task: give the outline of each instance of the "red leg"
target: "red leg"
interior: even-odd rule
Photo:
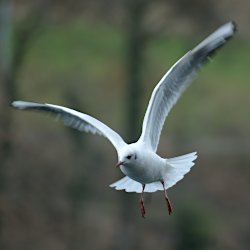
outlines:
[[[164,181],[161,181],[161,182],[163,186],[165,197],[167,204],[169,215],[173,212],[172,206],[169,198],[168,197],[167,192],[165,188],[165,184]]]
[[[145,210],[144,203],[143,195],[145,187],[145,184],[143,184],[142,187],[142,192],[140,198],[140,206],[141,214],[142,218],[145,218],[145,212],[146,214]]]

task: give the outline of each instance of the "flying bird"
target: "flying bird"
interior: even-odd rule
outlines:
[[[141,135],[137,142],[128,144],[123,140],[119,134],[100,121],[86,114],[62,106],[21,101],[13,101],[12,106],[19,109],[28,110],[42,111],[51,113],[62,120],[66,125],[81,131],[88,132],[106,137],[113,145],[117,151],[118,159],[116,166],[120,168],[125,177],[110,185],[110,187],[128,192],[133,192],[140,193],[140,206],[141,216],[145,217],[145,209],[143,197],[144,192],[154,192],[158,190],[163,190],[169,215],[172,213],[173,209],[169,198],[167,194],[167,189],[173,186],[185,176],[191,169],[197,156],[195,152],[172,158],[162,158],[156,153],[162,128],[166,118],[170,111],[181,95],[194,79],[202,65],[208,61],[214,55],[218,48],[224,45],[227,40],[231,38],[236,30],[236,26],[234,22],[228,22],[219,28],[205,39],[193,49],[188,52],[174,64],[155,87],[152,93],[143,121]]]

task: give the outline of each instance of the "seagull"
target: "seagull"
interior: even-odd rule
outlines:
[[[145,208],[143,196],[144,192],[152,193],[158,190],[163,190],[169,215],[172,213],[173,209],[167,193],[167,190],[179,181],[189,172],[198,154],[195,152],[171,158],[162,158],[156,153],[159,142],[161,131],[166,118],[170,111],[181,95],[194,79],[202,65],[208,61],[214,55],[218,48],[222,47],[234,34],[236,30],[236,26],[234,22],[228,22],[220,27],[200,43],[193,49],[189,51],[170,68],[153,90],[144,118],[142,126],[142,132],[140,137],[135,143],[127,144],[121,137],[121,136],[105,124],[91,116],[63,106],[22,101],[16,101],[12,102],[12,106],[18,109],[25,110],[43,111],[54,114],[58,118],[62,120],[64,124],[80,131],[89,132],[94,134],[98,134],[108,139],[117,151],[118,161],[115,166],[120,168],[125,177],[110,185],[110,187],[128,192],[140,193],[140,206],[141,216],[145,219]]]

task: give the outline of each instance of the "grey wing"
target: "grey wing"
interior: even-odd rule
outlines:
[[[48,112],[54,114],[57,118],[61,119],[64,123],[66,125],[81,131],[88,132],[101,135],[107,138],[111,142],[118,152],[118,150],[127,145],[120,136],[119,134],[118,134],[103,123],[96,119],[90,116],[68,108],[56,105],[48,104],[43,104],[30,102],[18,101],[13,101],[12,106],[19,109],[28,110],[34,110]]]
[[[183,56],[180,60],[176,62],[155,87],[152,94],[144,117],[141,136],[139,140],[147,144],[155,152],[157,149],[162,128],[168,113],[184,91],[190,84],[197,74],[197,73],[200,68],[214,53],[219,48],[230,38],[232,37],[236,29],[234,22],[229,22],[218,29],[204,40],[192,50]]]

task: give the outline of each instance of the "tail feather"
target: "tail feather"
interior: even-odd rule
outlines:
[[[110,185],[111,188],[115,188],[117,190],[125,190],[127,192],[132,192],[141,193],[142,191],[142,184],[133,180],[127,176],[126,176],[121,179],[117,181]]]
[[[124,190],[127,192],[132,192],[141,193],[142,191],[142,184],[138,182],[131,179],[130,177],[126,176],[121,179],[110,185],[111,188],[115,188],[117,190]],[[159,182],[155,182],[147,184],[146,185],[144,191],[145,192],[151,193],[156,191],[159,190],[163,190],[162,184]]]
[[[184,177],[185,174],[189,172],[191,168],[194,164],[193,162],[197,157],[196,151],[192,153],[188,154],[168,159],[166,159],[166,161],[169,167],[166,175],[164,179],[165,184],[165,188],[167,189],[171,187]],[[127,192],[132,192],[141,193],[142,191],[142,184],[138,182],[133,180],[127,176],[126,176],[121,179],[110,185],[110,187],[114,188],[117,190],[124,190]],[[151,183],[147,184],[146,184],[144,192],[152,193],[158,190],[163,190],[163,187],[160,181],[159,181]]]
[[[195,152],[173,158],[167,159],[166,160],[167,164],[170,165],[170,166],[164,179],[165,184],[166,188],[169,188],[176,184],[177,182],[183,178],[185,174],[187,174],[190,170],[193,165],[194,167],[194,162],[193,162],[197,157],[197,153]]]

